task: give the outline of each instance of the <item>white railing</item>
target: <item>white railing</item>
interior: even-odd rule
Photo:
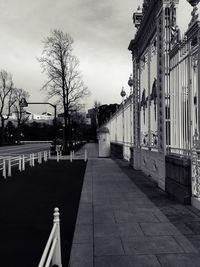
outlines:
[[[66,159],[71,161],[69,162],[73,162],[73,160],[78,159],[76,160],[81,159],[82,159],[86,162],[88,159],[88,152],[85,148],[84,152],[83,152],[80,154],[75,156],[75,152],[74,150],[70,151],[70,153],[71,154],[62,156],[62,148],[59,148],[59,146],[56,150],[56,159],[58,163],[61,159]]]
[[[49,140],[45,141],[20,141],[21,144],[26,144],[39,143],[51,143],[52,141],[53,140]]]
[[[30,163],[28,164],[32,167],[36,166],[35,165],[35,160],[37,160],[40,165],[44,159],[44,163],[45,162],[51,157],[50,151],[41,151],[43,152],[32,153],[24,155],[25,154],[13,157],[9,156],[1,158],[2,162],[0,164],[0,171],[2,171],[2,175],[4,178],[12,176],[12,167],[17,166],[18,166],[18,169],[20,172],[25,170],[26,164],[26,163]]]
[[[55,207],[53,217],[54,217],[53,222],[53,226],[46,245],[44,250],[40,261],[38,267],[47,267],[51,266],[62,267],[61,254],[61,247],[60,230],[60,226],[59,209]]]

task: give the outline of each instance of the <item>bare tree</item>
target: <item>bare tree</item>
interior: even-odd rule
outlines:
[[[23,89],[21,89],[15,88],[13,94],[15,101],[15,102],[12,109],[16,116],[17,122],[17,131],[18,129],[17,135],[18,143],[20,140],[20,131],[21,125],[27,121],[28,120],[28,116],[26,115],[26,111],[22,105],[21,106],[22,99],[24,99],[28,100],[29,96],[29,93]]]
[[[8,120],[9,117],[11,112],[11,109],[15,102],[15,98],[13,96],[14,90],[12,78],[11,74],[4,70],[1,70],[0,73],[0,111],[1,129],[1,143],[4,143],[5,141],[5,121]]]
[[[48,98],[56,98],[57,103],[62,103],[62,107],[64,116],[65,131],[64,149],[67,150],[67,143],[68,141],[70,146],[69,137],[70,112],[78,109],[81,101],[85,97],[89,95],[89,90],[84,84],[82,78],[78,69],[79,65],[79,61],[72,53],[72,47],[73,41],[72,37],[68,33],[64,33],[60,30],[53,30],[50,36],[43,40],[44,47],[43,51],[42,56],[38,59],[41,65],[42,71],[47,74],[48,79],[46,83],[44,84],[43,89],[47,91]]]

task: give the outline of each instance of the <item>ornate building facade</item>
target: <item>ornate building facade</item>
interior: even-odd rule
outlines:
[[[144,0],[142,9],[139,8],[133,15],[133,21],[137,31],[134,38],[130,43],[128,48],[132,54],[133,71],[131,83],[128,84],[132,86],[132,93],[130,97],[110,119],[106,124],[110,131],[111,137],[111,145],[116,149],[117,144],[121,146],[122,154],[124,158],[131,160],[132,164],[135,169],[141,170],[158,182],[158,186],[164,190],[178,197],[182,202],[187,203],[191,201],[195,206],[199,206],[200,188],[200,163],[199,154],[200,149],[199,140],[200,125],[199,121],[200,115],[200,93],[200,22],[198,18],[197,7],[199,0],[187,0],[193,7],[192,16],[187,30],[182,38],[176,20],[176,11],[180,0]],[[122,135],[119,139],[117,135]]]

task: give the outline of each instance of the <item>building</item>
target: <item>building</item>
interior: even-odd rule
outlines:
[[[200,115],[200,99],[199,95],[200,87],[200,23],[197,12],[197,5],[199,1],[187,1],[194,7],[187,31],[181,36],[179,28],[176,21],[176,12],[179,2],[178,0],[145,0],[141,9],[139,8],[133,15],[133,22],[137,30],[135,37],[131,40],[128,48],[132,54],[133,71],[130,85],[133,90],[133,94],[129,97],[129,101],[125,102],[115,114],[104,124],[110,131],[111,143],[111,153],[130,160],[133,167],[144,172],[155,180],[160,188],[173,195],[183,203],[188,203],[192,202],[193,205],[200,208],[200,176],[199,155],[198,151],[200,147],[199,139],[200,125],[199,121]]]

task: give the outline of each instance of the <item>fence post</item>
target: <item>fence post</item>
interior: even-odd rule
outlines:
[[[35,164],[35,156],[33,152],[32,157],[32,165],[34,168]]]
[[[70,161],[71,163],[73,159],[72,156],[72,151],[70,151]]]
[[[42,156],[41,152],[39,152],[38,157],[38,163],[41,164],[42,162]]]
[[[3,159],[3,173],[2,173],[4,178],[6,179],[6,161],[7,160]]]
[[[18,168],[20,172],[22,171],[22,167],[21,156],[19,156],[19,164]]]
[[[75,153],[73,149],[72,154],[73,159],[75,159]]]
[[[57,208],[55,208],[54,211],[53,217],[54,215],[53,223],[56,224],[56,230],[55,235],[57,240],[56,245],[52,259],[52,265],[55,265],[59,267],[62,267],[61,258],[61,248],[60,231],[60,221],[59,214],[60,216],[59,209]]]
[[[8,162],[8,175],[10,178],[11,174],[11,161],[9,157]]]
[[[32,168],[32,154],[30,152],[29,164]]]
[[[51,151],[49,149],[48,154],[49,159],[51,159]]]
[[[48,153],[49,152],[45,151],[45,160],[48,161]]]
[[[87,160],[87,150],[85,148],[84,159],[85,163]]]
[[[57,149],[57,162],[59,162],[59,151]]]
[[[22,159],[22,169],[24,172],[25,168],[25,156],[23,154]]]

